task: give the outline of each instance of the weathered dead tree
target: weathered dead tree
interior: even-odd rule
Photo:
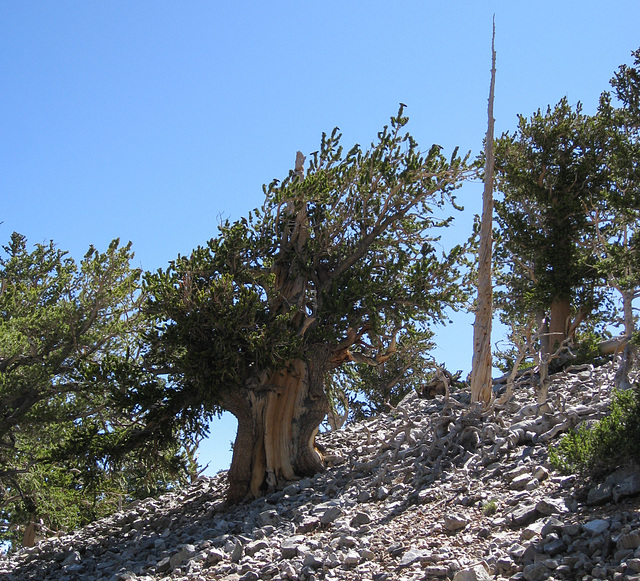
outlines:
[[[482,401],[487,405],[491,399],[492,389],[491,372],[492,368],[491,337],[493,312],[492,267],[492,233],[493,211],[493,179],[495,162],[493,149],[494,135],[494,123],[493,112],[495,85],[495,64],[496,60],[495,43],[495,21],[494,19],[492,43],[492,61],[491,78],[488,107],[488,125],[485,143],[485,169],[482,219],[481,224],[478,269],[478,289],[477,302],[474,326],[474,347],[470,382],[471,386],[472,402]]]

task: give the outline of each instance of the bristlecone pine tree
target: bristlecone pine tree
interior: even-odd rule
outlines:
[[[148,313],[157,318],[156,334],[150,340],[149,362],[168,375],[167,407],[173,410],[180,401],[209,413],[227,409],[239,420],[229,476],[228,499],[234,501],[261,494],[289,480],[322,470],[322,459],[314,445],[315,433],[330,407],[325,385],[332,372],[351,363],[381,365],[397,353],[407,332],[443,319],[446,308],[460,301],[457,262],[463,250],[457,247],[447,254],[436,252],[434,230],[451,222],[441,213],[467,171],[466,161],[455,153],[447,160],[435,144],[425,155],[411,136],[402,134],[407,120],[402,107],[367,152],[356,145],[344,156],[338,131],[323,136],[320,151],[313,154],[307,172],[300,152],[293,172],[281,183],[275,181],[265,188],[265,206],[234,223],[222,223],[219,235],[187,257],[178,257],[166,270],[147,277]]]
[[[505,310],[523,313],[538,313],[544,344],[542,350],[547,354],[552,353],[572,334],[581,320],[589,315],[596,301],[594,291],[602,278],[590,262],[591,255],[584,242],[594,237],[593,224],[587,208],[596,199],[600,197],[609,180],[605,160],[606,137],[600,124],[593,118],[583,114],[580,103],[573,109],[565,99],[543,112],[539,110],[530,119],[520,116],[518,130],[496,140],[496,178],[498,189],[505,195],[496,205],[499,232],[496,249],[497,258],[503,266],[497,276],[507,289],[508,305],[504,305]]]
[[[184,460],[175,425],[163,425],[164,433],[143,434],[139,427],[154,414],[129,401],[129,394],[146,394],[156,403],[162,386],[153,376],[145,377],[137,364],[138,339],[146,322],[140,317],[140,271],[129,266],[133,255],[129,244],[121,248],[116,239],[104,253],[91,248],[79,264],[52,243],[29,248],[24,237],[14,232],[8,244],[0,249],[0,542],[34,544],[35,522],[41,523],[39,534],[77,527],[118,509],[118,502],[147,496],[185,479]]]

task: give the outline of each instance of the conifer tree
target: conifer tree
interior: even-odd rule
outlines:
[[[314,447],[314,436],[330,408],[327,391],[329,377],[345,366],[359,364],[379,366],[395,356],[411,329],[423,329],[444,318],[447,307],[456,305],[461,297],[456,265],[461,248],[442,256],[435,245],[435,229],[449,225],[451,219],[442,214],[466,172],[465,161],[455,153],[447,160],[436,144],[423,154],[414,139],[403,131],[408,120],[401,108],[368,151],[357,145],[344,154],[338,131],[323,136],[320,150],[312,155],[308,170],[300,153],[290,176],[265,187],[265,205],[239,221],[223,223],[216,238],[147,279],[148,313],[157,318],[156,334],[151,340],[150,361],[168,372],[171,389],[167,393],[172,402],[195,402],[210,411],[228,410],[239,420],[229,477],[229,500],[236,501],[271,490],[288,480],[321,471],[323,462]]]
[[[131,245],[121,247],[115,240],[104,253],[91,248],[79,264],[52,243],[38,244],[31,251],[24,236],[14,233],[0,258],[0,539],[19,545],[29,523],[38,523],[44,534],[76,527],[117,509],[120,503],[164,489],[186,476],[184,457],[174,424],[166,428],[166,432],[140,437],[141,427],[149,413],[131,402],[132,393],[152,392],[157,406],[160,385],[154,376],[145,376],[139,365],[140,337],[145,325],[140,313],[140,271],[130,267]],[[33,536],[25,535],[26,542],[33,542]]]
[[[504,313],[512,317],[519,313],[535,314],[543,344],[542,350],[548,357],[572,335],[580,322],[591,314],[597,301],[597,289],[601,286],[602,277],[591,263],[587,241],[595,235],[588,207],[601,196],[608,183],[609,177],[605,162],[607,140],[603,128],[596,118],[584,115],[580,103],[574,109],[564,97],[555,107],[548,107],[545,113],[539,110],[529,119],[520,116],[517,130],[512,134],[506,133],[496,141],[496,182],[504,197],[496,203],[498,229],[497,258],[502,267],[498,275],[508,297],[503,306]]]

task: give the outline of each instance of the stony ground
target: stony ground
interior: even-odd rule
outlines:
[[[575,478],[553,473],[548,462],[547,448],[571,426],[603,417],[609,403],[612,367],[572,369],[554,376],[547,403],[537,407],[532,387],[519,385],[511,401],[484,414],[468,404],[468,394],[460,392],[425,401],[412,394],[389,414],[320,437],[329,469],[321,475],[295,482],[265,497],[233,508],[224,504],[225,474],[200,479],[187,489],[133,504],[125,510],[68,535],[48,539],[0,561],[0,578],[10,581],[37,580],[307,580],[395,580],[578,579],[640,579],[640,473],[631,469],[620,471],[603,484],[586,491]]]

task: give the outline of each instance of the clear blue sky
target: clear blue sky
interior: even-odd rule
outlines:
[[[346,145],[369,143],[403,101],[411,120],[408,128],[425,150],[433,143],[479,152],[485,132],[490,62],[491,20],[495,12],[497,36],[496,132],[515,129],[517,113],[529,115],[566,95],[571,103],[582,101],[590,113],[616,68],[640,45],[640,1],[539,1],[535,2],[464,0],[454,2],[416,1],[232,2],[208,1],[57,1],[3,0],[0,9],[0,242],[16,230],[34,242],[53,241],[79,259],[91,243],[102,249],[115,237],[132,241],[138,266],[154,270],[215,235],[219,216],[238,218],[262,203],[262,184],[285,176],[293,164],[296,151],[316,151],[321,133],[339,125]],[[471,319],[457,316],[454,325],[441,332],[436,357],[453,370],[471,368]],[[203,447],[201,458],[214,471],[227,467],[235,427],[229,419],[214,423],[210,440]],[[452,238],[467,239],[473,212],[479,212],[480,187],[469,184],[458,198],[468,209],[451,232]]]

